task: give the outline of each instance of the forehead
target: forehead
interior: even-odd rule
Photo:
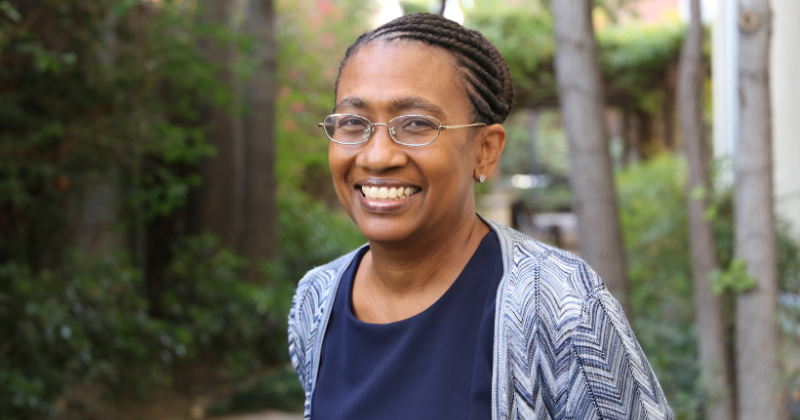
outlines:
[[[466,95],[460,85],[461,81],[455,70],[455,59],[446,50],[415,41],[383,41],[379,40],[363,46],[351,57],[342,69],[337,90],[337,112],[343,111],[342,107],[373,108],[377,109],[396,108],[398,103],[408,103],[411,108],[414,103],[427,102],[439,107],[448,117],[460,112],[462,108],[467,108]],[[421,101],[406,100],[409,98],[421,99]]]

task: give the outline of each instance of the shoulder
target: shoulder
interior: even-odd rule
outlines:
[[[598,307],[613,314],[612,319],[624,319],[624,312],[608,290],[599,275],[582,259],[571,253],[542,243],[504,226],[494,226],[501,244],[504,254],[505,274],[499,290],[502,295],[502,310],[504,314],[512,313],[518,321],[505,325],[510,333],[525,335],[526,328],[531,322],[545,326],[556,336],[565,338],[573,333],[580,325],[592,322],[592,317],[596,315]]]
[[[510,366],[502,376],[507,378],[508,407],[523,407],[533,410],[538,403],[524,397],[539,390],[545,396],[540,400],[544,410],[553,413],[565,412],[575,414],[573,418],[640,418],[669,419],[673,417],[659,384],[627,321],[622,308],[605,286],[601,278],[580,258],[568,252],[543,244],[504,226],[493,224],[503,246],[506,271],[501,287],[503,297],[500,342],[508,351],[500,352],[501,366]],[[524,352],[510,351],[517,348],[525,348]]]
[[[320,327],[330,309],[338,280],[361,248],[360,248],[329,263],[311,270],[300,280],[294,294],[288,318],[288,338],[290,358],[300,380],[307,392],[311,389],[311,378],[308,374],[312,368],[314,348]]]
[[[491,222],[501,241],[506,243],[503,247],[506,259],[506,274],[515,281],[509,282],[511,286],[516,287],[543,286],[558,292],[577,295],[583,300],[589,300],[595,298],[606,289],[602,280],[592,268],[583,260],[570,252],[556,248],[533,239],[517,231],[502,225]]]
[[[352,260],[363,247],[361,247],[326,264],[309,270],[299,282],[294,294],[292,305],[292,310],[300,310],[309,306],[315,307],[325,299],[330,291],[329,289],[338,283],[338,279],[347,268]]]

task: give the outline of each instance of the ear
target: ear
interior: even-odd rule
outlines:
[[[484,128],[477,134],[475,143],[477,156],[473,177],[477,180],[482,174],[489,178],[497,166],[505,144],[506,136],[506,132],[503,126],[499,124],[494,124]]]

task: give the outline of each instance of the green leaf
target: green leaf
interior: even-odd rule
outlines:
[[[746,260],[739,258],[735,258],[731,263],[727,270],[716,269],[711,273],[710,278],[712,285],[712,291],[716,294],[721,294],[729,290],[735,293],[743,293],[754,289],[757,283],[755,279],[747,273],[746,264]]]
[[[0,11],[4,12],[8,18],[15,22],[19,22],[22,17],[20,13],[11,5],[9,1],[0,1]]]
[[[717,216],[718,211],[718,207],[716,205],[710,204],[705,210],[703,216],[706,221],[713,221]]]

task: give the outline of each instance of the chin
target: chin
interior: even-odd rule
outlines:
[[[355,222],[360,230],[370,243],[391,243],[404,242],[415,235],[414,222],[405,218],[381,217],[377,217],[373,215],[368,215]]]

